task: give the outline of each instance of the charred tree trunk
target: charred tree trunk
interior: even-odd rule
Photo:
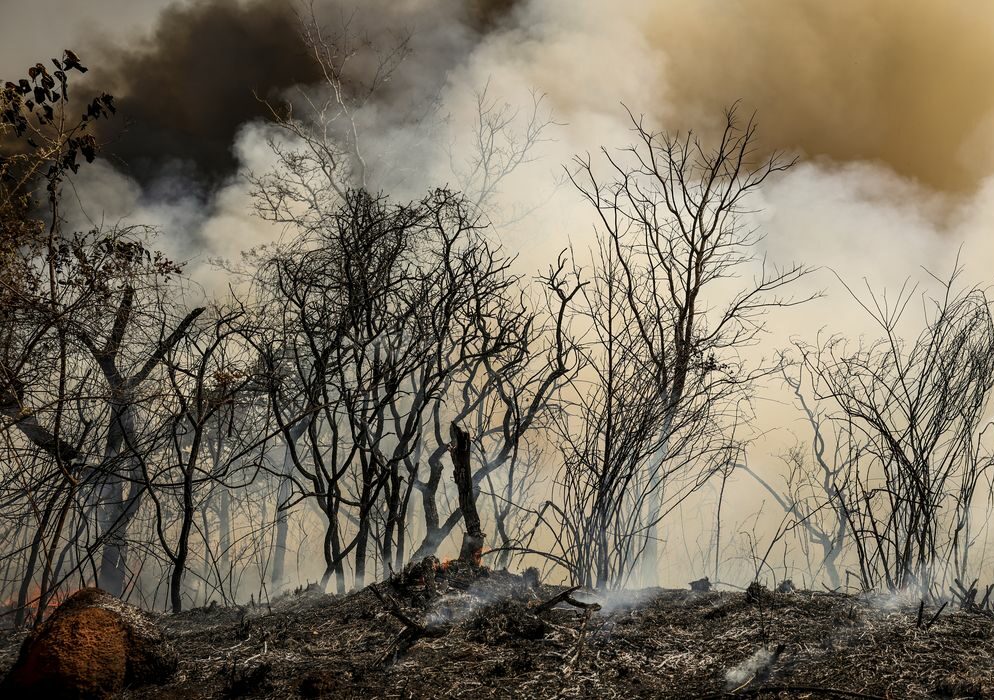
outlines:
[[[221,570],[219,583],[223,586],[223,581],[232,581],[232,564],[231,501],[231,495],[227,488],[223,488],[219,495],[218,517],[219,521],[219,528],[220,566]]]
[[[454,469],[454,479],[457,487],[459,504],[465,525],[465,531],[459,557],[460,561],[480,565],[484,538],[476,505],[470,461],[471,451],[471,441],[469,433],[453,422],[450,426],[451,443],[449,447]]]
[[[302,436],[306,429],[306,424],[302,422],[285,433],[287,443],[284,447],[284,453],[282,467],[279,479],[278,497],[276,511],[276,542],[273,554],[273,567],[270,580],[272,588],[276,591],[280,590],[284,582],[285,574],[285,564],[289,531],[289,513],[287,506],[292,496],[292,482],[291,478],[295,464],[294,453],[297,440]]]
[[[390,474],[386,484],[386,492],[387,514],[385,522],[380,553],[384,574],[393,571],[394,557],[394,538],[403,528],[400,522],[400,511],[402,499],[402,481],[399,470],[399,464],[394,462],[391,467]]]
[[[35,533],[30,550],[27,566],[21,584],[18,595],[14,623],[14,627],[19,628],[24,623],[29,595],[37,561],[58,495],[57,490],[48,501],[42,520]]]

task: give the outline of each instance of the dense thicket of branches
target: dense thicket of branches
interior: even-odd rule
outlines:
[[[547,361],[535,313],[524,305],[519,278],[509,273],[510,261],[489,242],[478,217],[458,194],[438,190],[415,204],[397,205],[352,189],[315,227],[260,260],[255,290],[259,332],[251,341],[267,375],[270,409],[284,446],[280,509],[300,498],[311,499],[324,517],[325,584],[333,575],[340,591],[346,584],[345,564],[351,560],[355,584],[363,582],[371,546],[383,571],[401,568],[410,550],[412,506],[420,499],[425,527],[417,556],[432,554],[454,527],[459,508],[443,522],[439,514],[443,464],[450,420],[472,425],[483,462],[475,478],[476,485],[518,452],[523,434],[543,410],[550,392],[567,372],[556,364],[534,368],[534,357]]]
[[[853,349],[842,337],[834,336],[816,346],[800,346],[804,364],[814,378],[813,395],[835,409],[826,418],[838,424],[835,434],[845,449],[843,467],[834,477],[830,490],[835,509],[842,513],[857,552],[860,583],[867,588],[882,586],[895,590],[915,586],[927,593],[937,586],[967,577],[976,516],[974,509],[978,488],[989,495],[992,460],[988,432],[994,377],[994,325],[989,300],[981,289],[956,290],[954,274],[937,298],[925,295],[920,299],[925,328],[911,341],[905,341],[897,329],[915,295],[913,290],[903,293],[890,306],[876,296],[862,306],[882,330],[881,340]]]
[[[770,368],[745,366],[739,352],[756,341],[768,309],[798,302],[779,293],[806,272],[801,266],[761,271],[747,287],[721,288],[752,260],[758,236],[741,221],[745,199],[769,177],[793,165],[776,154],[760,161],[754,157],[755,124],[739,122],[732,108],[716,146],[710,147],[692,134],[674,135],[652,131],[642,119],[632,118],[637,144],[617,154],[602,151],[608,173],[603,181],[589,157],[578,159],[572,182],[596,213],[599,235],[588,279],[569,308],[575,326],[585,328],[582,354],[588,372],[576,383],[582,386],[560,426],[563,462],[561,518],[563,555],[580,583],[599,586],[624,584],[640,563],[643,583],[656,583],[661,519],[733,460],[742,447],[733,434],[752,383]]]
[[[18,623],[32,609],[42,614],[52,594],[89,583],[174,609],[215,596],[226,600],[287,583],[287,552],[302,551],[320,522],[324,585],[361,586],[371,565],[377,577],[435,551],[456,531],[464,512],[482,512],[506,562],[521,531],[523,496],[535,478],[536,445],[525,436],[544,420],[555,393],[575,370],[555,310],[564,302],[550,293],[551,310],[532,304],[526,283],[493,240],[482,213],[483,199],[437,189],[415,203],[396,203],[350,184],[354,171],[311,167],[312,159],[337,157],[301,145],[275,172],[255,179],[259,214],[293,226],[287,242],[251,256],[250,287],[241,299],[189,309],[180,268],[150,248],[153,231],[138,229],[63,232],[61,182],[67,169],[75,172],[77,151],[91,159],[97,144],[82,136],[89,119],[104,115],[113,102],[102,96],[79,123],[70,123],[71,101],[62,96],[52,116],[37,117],[17,84],[4,93],[5,132],[15,149],[5,156],[5,332],[2,397],[5,468],[3,472],[4,584]],[[444,477],[452,422],[471,430],[470,478],[455,501],[456,483]],[[38,212],[30,197],[47,191],[49,210]],[[293,135],[305,129],[287,116],[281,123]],[[48,79],[34,70],[28,85]]]

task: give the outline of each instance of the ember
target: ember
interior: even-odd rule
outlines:
[[[21,612],[20,618],[26,621],[42,620],[52,611],[56,609],[66,600],[80,589],[72,588],[57,591],[49,595],[45,601],[42,615],[38,616],[39,604],[43,598],[41,588],[35,584],[28,592],[24,598],[24,605],[20,608]],[[18,596],[11,596],[0,603],[0,615],[18,612]]]

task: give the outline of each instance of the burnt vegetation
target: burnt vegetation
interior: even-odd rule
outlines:
[[[179,653],[178,671],[161,687],[124,689],[124,697],[491,697],[913,697],[985,697],[994,691],[994,605],[980,542],[992,493],[989,423],[994,374],[994,318],[984,289],[960,286],[957,269],[933,294],[906,287],[898,296],[851,294],[879,331],[878,341],[824,336],[759,361],[753,352],[770,313],[811,299],[793,291],[809,267],[766,265],[750,208],[756,191],[796,162],[780,154],[757,157],[757,123],[729,108],[715,139],[657,131],[631,112],[632,146],[577,157],[565,173],[597,229],[589,249],[568,249],[530,273],[501,244],[495,194],[555,125],[540,96],[520,114],[479,92],[474,151],[456,169],[459,182],[406,202],[368,188],[386,162],[360,117],[411,50],[407,36],[385,46],[304,15],[301,46],[318,86],[306,100],[255,102],[285,139],[272,138],[273,169],[247,174],[257,215],[286,228],[282,241],[246,252],[226,296],[208,299],[155,244],[156,231],[138,226],[69,230],[65,209],[73,185],[104,146],[93,124],[115,117],[111,95],[74,99],[76,78],[87,69],[71,51],[0,87],[0,590],[4,669],[14,663],[22,639],[74,591],[95,586],[152,612]],[[784,454],[780,478],[758,469],[746,459],[759,386],[782,382],[811,433]],[[719,493],[711,533],[686,591],[659,589],[674,513],[710,488]],[[725,555],[721,503],[732,478],[746,479],[769,494],[784,516],[774,534],[755,535],[746,558]],[[515,3],[475,3],[474,20],[489,27]],[[796,547],[803,565],[786,566],[788,547]]]

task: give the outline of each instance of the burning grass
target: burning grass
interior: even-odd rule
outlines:
[[[342,597],[306,593],[277,600],[270,607],[201,609],[161,619],[181,655],[180,671],[169,686],[128,692],[126,698],[297,697],[360,698],[696,698],[851,697],[855,698],[994,697],[994,618],[975,612],[918,608],[917,603],[878,596],[849,596],[807,592],[775,593],[755,588],[746,593],[676,591],[653,589],[605,597],[539,584],[533,572],[525,576],[488,571],[457,562],[446,567],[431,561],[427,570],[410,569],[391,581]],[[18,639],[7,637],[0,664],[9,665]]]

